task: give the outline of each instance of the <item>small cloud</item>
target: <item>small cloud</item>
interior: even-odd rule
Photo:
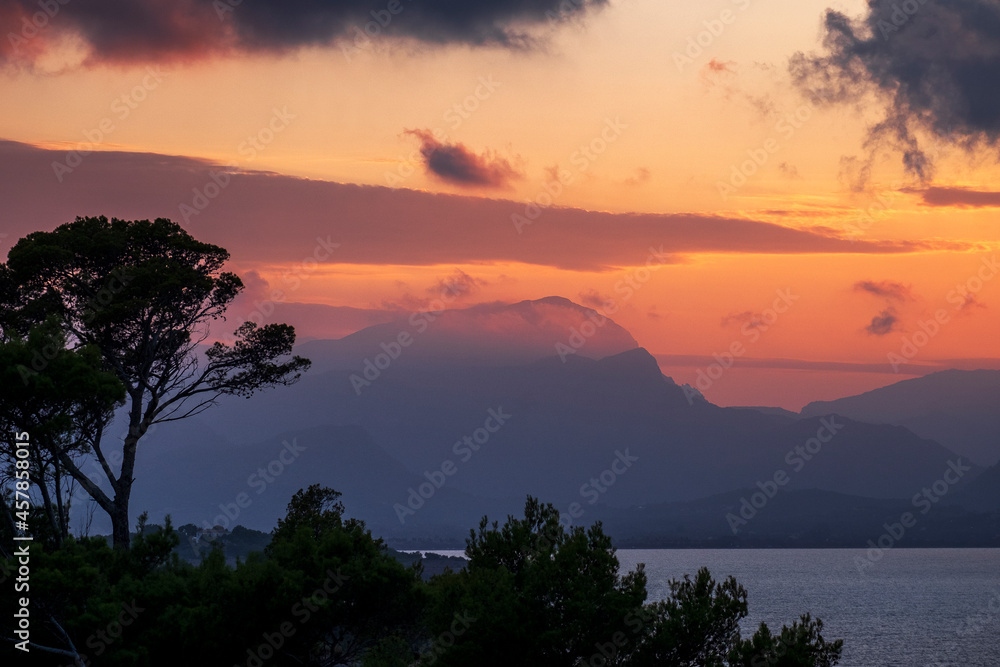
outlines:
[[[417,297],[408,292],[395,299],[383,299],[375,305],[379,309],[391,311],[418,312],[426,309],[430,303],[431,299],[427,298]]]
[[[663,317],[659,312],[658,314],[656,305],[652,305],[647,313],[647,318],[651,320],[658,321]]]
[[[596,290],[592,289],[584,292],[579,292],[580,303],[594,309],[603,309],[608,303],[613,301],[612,296],[605,296]]]
[[[764,118],[773,116],[777,110],[772,94],[774,77],[768,74],[765,68],[760,67],[760,63],[754,63],[748,68],[741,69],[736,61],[722,61],[714,58],[699,69],[699,75],[702,85],[720,94],[728,101],[737,101],[748,104],[754,112]]]
[[[987,305],[978,300],[974,294],[967,292],[964,295],[964,301],[958,308],[959,313],[967,315],[970,314],[973,309],[987,309]]]
[[[779,171],[785,176],[789,178],[796,179],[802,178],[801,177],[798,170],[796,166],[792,165],[787,162],[781,162],[778,166]]]
[[[735,61],[721,61],[713,57],[703,68],[703,72],[708,75],[715,74],[730,74],[735,73],[737,64]]]
[[[726,316],[721,319],[720,326],[725,327],[729,326],[732,322],[752,328],[757,328],[763,324],[761,315],[748,310],[740,313],[732,314]]]
[[[873,281],[868,280],[856,282],[852,288],[856,291],[862,291],[879,297],[884,298],[888,301],[903,301],[912,300],[912,296],[910,287],[894,281]]]
[[[909,301],[915,300],[910,287],[901,283],[893,281],[878,281],[866,280],[856,282],[853,286],[854,291],[862,292],[882,299],[884,303],[883,309],[876,315],[872,317],[871,321],[864,329],[867,334],[873,336],[883,336],[897,330],[900,323],[896,305]]]
[[[631,186],[637,186],[645,183],[649,181],[651,177],[651,172],[648,168],[640,167],[635,170],[635,174],[625,180],[625,184]]]
[[[248,270],[239,274],[243,284],[244,288],[236,298],[233,303],[232,308],[234,312],[250,311],[254,309],[254,302],[260,302],[268,300],[272,292],[271,286],[268,280],[255,270]]]
[[[405,134],[417,137],[421,142],[420,151],[428,171],[444,181],[461,186],[480,186],[494,188],[508,188],[511,181],[523,178],[522,174],[514,168],[508,160],[488,151],[478,155],[460,143],[447,144],[440,141],[428,130],[406,130]]]
[[[470,295],[480,287],[488,285],[488,281],[471,276],[460,269],[455,269],[451,275],[438,279],[437,283],[427,289],[428,293],[435,295],[447,296],[459,298],[465,296]]]
[[[888,308],[873,317],[869,325],[865,327],[865,331],[870,335],[877,336],[883,336],[897,330],[897,325],[899,321],[893,308]]]

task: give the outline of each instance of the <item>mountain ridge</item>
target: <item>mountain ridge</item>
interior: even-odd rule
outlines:
[[[660,370],[655,358],[609,319],[597,326],[594,310],[560,299],[546,298],[543,303],[519,302],[511,313],[495,304],[438,317],[423,334],[427,348],[399,343],[400,325],[380,323],[339,341],[311,341],[295,348],[315,365],[297,384],[247,399],[228,398],[178,431],[168,426],[152,434],[138,463],[142,477],[160,480],[135,492],[136,506],[184,514],[177,521],[211,522],[239,493],[262,464],[274,463],[286,441],[306,448],[242,514],[255,527],[269,528],[293,491],[316,482],[342,489],[346,506],[389,539],[412,540],[461,536],[485,514],[497,516],[518,512],[526,495],[534,495],[568,513],[575,506],[587,517],[664,503],[681,503],[738,489],[780,484],[782,492],[817,490],[900,503],[939,478],[958,455],[931,439],[923,438],[900,426],[868,423],[834,415],[790,416],[779,411],[721,407],[693,397]],[[559,354],[557,346],[588,320],[595,323],[577,353]],[[170,481],[186,477],[197,481],[182,505],[170,500]],[[450,343],[454,336],[481,325],[491,330],[457,351]],[[973,465],[949,497],[957,499],[981,470]],[[522,346],[524,327],[533,329]],[[172,446],[181,432],[183,447]],[[444,323],[440,333],[429,328]]]

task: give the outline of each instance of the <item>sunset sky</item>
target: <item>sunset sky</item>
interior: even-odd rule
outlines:
[[[247,314],[267,299],[298,304],[290,321],[307,337],[338,337],[400,311],[427,308],[448,284],[463,288],[454,306],[558,296],[609,311],[676,381],[694,383],[737,343],[743,351],[723,374],[703,386],[706,398],[722,405],[777,405],[797,409],[810,400],[837,398],[943,368],[1000,368],[1000,307],[997,140],[1000,135],[1000,9],[985,0],[914,3],[913,13],[894,13],[893,3],[819,0],[559,0],[453,3],[442,0],[320,1],[152,0],[0,0],[0,238],[4,253],[20,236],[86,215],[174,219],[200,239],[225,246],[249,290],[233,308]],[[360,309],[335,327],[324,305]]]

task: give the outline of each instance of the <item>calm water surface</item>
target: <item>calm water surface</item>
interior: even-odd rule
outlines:
[[[732,574],[748,591],[749,613],[742,630],[748,637],[763,620],[774,632],[806,612],[824,620],[824,638],[846,640],[841,664],[847,667],[940,665],[1000,667],[1000,549],[891,549],[881,559],[860,571],[856,560],[866,558],[864,550],[761,550],[618,550],[623,572],[645,562],[650,600],[665,598],[669,590],[667,582],[706,565],[717,582]]]

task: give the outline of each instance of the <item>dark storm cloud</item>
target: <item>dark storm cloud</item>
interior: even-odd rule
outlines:
[[[423,130],[407,130],[406,133],[421,139],[420,151],[428,171],[442,180],[462,186],[479,186],[499,188],[508,186],[511,180],[519,179],[521,175],[506,159],[487,153],[477,155],[460,143],[446,144],[436,139],[431,132]]]
[[[406,37],[437,44],[457,43],[521,48],[531,42],[526,31],[533,25],[559,22],[604,6],[608,0],[494,0],[470,2],[466,0],[179,0],[76,0],[67,3],[51,0],[52,9],[35,22],[42,30],[23,29],[42,10],[37,0],[0,0],[0,34],[28,38],[32,44],[6,38],[0,48],[0,61],[37,56],[40,42],[33,41],[38,36],[67,34],[81,38],[91,51],[91,62],[127,62],[194,58],[223,53],[285,52],[308,46],[348,45],[356,48],[377,37]]]
[[[923,131],[966,150],[998,147],[1000,140],[1000,43],[1000,4],[993,0],[870,0],[867,14],[856,21],[837,11],[827,10],[824,22],[824,54],[795,54],[789,67],[797,85],[818,103],[860,103],[866,94],[875,92],[883,102],[885,117],[871,128],[866,145],[870,162],[876,151],[888,146],[900,152],[907,171],[925,181],[932,175],[932,160],[918,141],[916,132]]]

